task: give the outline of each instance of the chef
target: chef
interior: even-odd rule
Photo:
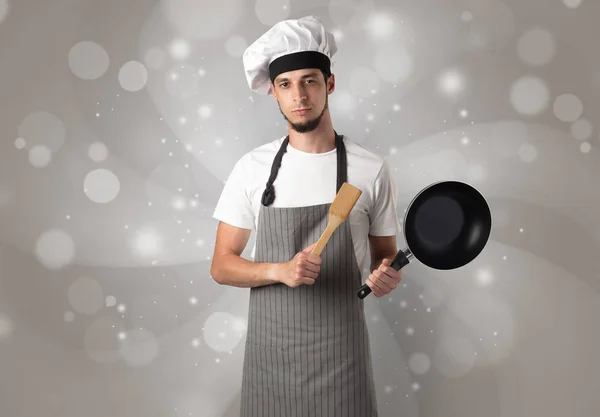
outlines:
[[[211,277],[220,284],[251,289],[241,391],[241,417],[378,417],[367,326],[364,314],[364,303],[355,293],[362,284],[362,271],[369,256],[370,272],[366,282],[378,298],[396,289],[402,274],[389,266],[397,252],[396,237],[399,228],[396,210],[397,190],[385,160],[365,147],[336,132],[332,125],[328,99],[335,89],[335,77],[330,70],[337,47],[334,37],[315,16],[278,22],[248,47],[243,56],[244,70],[250,90],[265,95],[272,95],[288,125],[288,134],[249,151],[238,160],[227,180],[213,215],[219,221],[211,270]],[[326,227],[331,204],[344,181],[359,188],[362,194],[346,221],[338,227],[319,256],[310,253]],[[251,262],[241,257],[253,229],[257,235]]]

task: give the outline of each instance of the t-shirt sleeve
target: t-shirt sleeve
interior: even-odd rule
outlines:
[[[384,161],[374,183],[373,196],[373,202],[371,210],[369,214],[370,223],[369,234],[373,236],[387,236],[396,235],[399,229],[397,214],[397,206],[398,192],[396,185],[386,161]]]
[[[254,225],[254,215],[250,197],[248,191],[249,179],[247,169],[247,155],[238,160],[231,172],[225,184],[213,214],[213,218],[240,228],[253,229]]]

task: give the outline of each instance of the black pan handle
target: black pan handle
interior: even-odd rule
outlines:
[[[397,271],[407,265],[410,261],[406,255],[404,250],[399,250],[392,262],[391,267]],[[370,287],[366,283],[358,290],[357,294],[358,298],[363,299],[372,292]]]

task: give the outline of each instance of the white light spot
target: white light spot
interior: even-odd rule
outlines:
[[[523,144],[519,147],[518,154],[522,161],[528,163],[535,161],[537,158],[538,153],[536,148],[531,144],[530,143],[527,143]]]
[[[109,56],[105,49],[97,43],[90,41],[82,41],[73,46],[70,51],[68,57],[68,63],[71,70],[77,77],[86,80],[94,80],[99,78],[105,74],[109,66]]]
[[[226,41],[225,45],[225,49],[228,55],[234,58],[238,58],[242,56],[248,45],[247,44],[246,40],[242,37],[238,35],[233,35]]]
[[[465,81],[463,76],[457,71],[449,70],[442,73],[438,78],[438,88],[441,93],[449,97],[456,97],[460,96],[463,92],[465,87]]]
[[[206,118],[210,118],[212,114],[212,110],[210,106],[206,105],[202,105],[198,110],[198,114],[199,114],[201,118],[206,119]]]
[[[31,165],[36,168],[43,168],[47,166],[50,162],[52,158],[52,153],[50,149],[45,146],[33,146],[29,151],[28,155],[28,159]]]
[[[461,14],[461,19],[466,22],[470,22],[473,18],[473,14],[469,11],[463,11]]]
[[[575,122],[571,126],[571,133],[574,138],[582,141],[587,140],[592,136],[593,131],[593,127],[591,123],[585,118],[581,118]]]
[[[151,48],[146,52],[144,60],[147,67],[154,70],[159,70],[164,66],[166,59],[166,55],[164,51],[158,48]]]
[[[412,372],[417,375],[423,375],[429,371],[431,365],[430,361],[429,356],[423,353],[414,353],[409,359],[409,366]]]
[[[14,328],[14,326],[11,319],[5,314],[0,313],[0,340],[2,340],[8,338],[11,334]]]
[[[50,151],[55,152],[59,150],[64,144],[66,140],[66,128],[64,124],[58,117],[51,113],[44,111],[39,111],[27,115],[21,122],[18,127],[18,134],[20,138],[24,139],[30,148],[37,145],[47,147]]]
[[[191,48],[190,43],[183,39],[176,39],[170,43],[168,48],[171,55],[175,60],[179,60],[181,61],[186,59],[190,56],[191,52]]]
[[[560,120],[564,122],[573,122],[580,118],[583,112],[583,105],[580,99],[576,96],[572,94],[562,94],[555,99],[553,107],[554,113],[556,117]]]
[[[370,14],[365,23],[365,28],[368,34],[375,40],[389,40],[394,33],[394,22],[391,16],[381,12]]]
[[[210,348],[218,352],[226,352],[235,348],[243,337],[246,327],[243,321],[226,312],[215,312],[209,316],[204,325],[204,340]]]
[[[174,208],[179,211],[184,210],[186,207],[186,200],[182,197],[175,197],[173,200],[172,204],[173,208]]]
[[[126,310],[126,306],[122,304],[121,304],[117,307],[117,311],[121,313],[124,313]]]
[[[519,57],[524,63],[537,67],[546,65],[550,63],[554,57],[556,50],[555,42],[552,34],[546,30],[538,27],[534,27],[525,32],[517,41],[517,53]]]
[[[73,260],[75,253],[75,244],[71,236],[64,231],[59,229],[50,229],[41,234],[36,243],[35,250],[36,257],[40,263],[48,269],[57,270],[62,268],[69,264]]]
[[[84,192],[91,201],[102,204],[110,202],[116,198],[120,190],[120,183],[116,175],[107,169],[96,169],[87,174],[84,180]]]
[[[582,3],[583,0],[563,0],[566,7],[573,9],[575,9],[579,7]]]
[[[119,83],[124,90],[131,92],[135,92],[141,90],[146,84],[148,80],[148,73],[144,65],[137,61],[129,61],[122,66],[118,75]]]
[[[16,139],[14,143],[15,147],[20,150],[26,147],[26,141],[22,138],[20,137]]]
[[[10,10],[10,5],[8,2],[8,0],[0,0],[0,23],[2,23],[4,21],[8,14]]]
[[[65,312],[63,317],[66,322],[73,322],[75,318],[75,313],[71,311],[67,311],[69,312]]]
[[[466,118],[470,115],[469,114],[468,110],[464,109],[461,109],[459,113],[461,118]]]
[[[464,145],[468,145],[470,143],[470,139],[466,136],[465,136],[461,138],[461,144]]]
[[[107,146],[103,143],[99,142],[95,142],[90,145],[88,149],[88,155],[90,159],[96,162],[102,162],[107,158],[108,154],[108,150]]]
[[[103,290],[97,281],[89,277],[81,277],[69,286],[68,293],[68,300],[75,311],[81,314],[91,315],[96,313],[102,308],[103,294]]]
[[[413,72],[414,68],[413,58],[409,54],[401,45],[391,44],[387,44],[380,47],[376,50],[373,63],[373,67],[380,79],[390,83],[396,83],[401,84],[408,79]],[[373,89],[377,91],[378,87]]]
[[[392,106],[394,112],[399,112],[401,109],[401,105],[399,104],[394,104],[393,107]]]
[[[111,307],[115,306],[117,301],[115,297],[113,296],[107,296],[105,300],[105,304],[107,307]]]
[[[355,98],[351,93],[346,90],[335,91],[337,92],[331,97],[332,107],[337,112],[348,115],[354,112],[357,106],[357,103]]]
[[[198,302],[197,298],[196,297],[192,297],[189,299],[189,303],[192,305],[196,305]]]
[[[580,149],[582,153],[589,153],[591,150],[591,144],[587,142],[585,142],[580,145]]]
[[[538,115],[544,111],[549,104],[550,96],[550,92],[545,82],[540,78],[533,76],[525,76],[516,80],[512,85],[510,91],[510,103],[517,112],[523,115],[530,116]]]
[[[478,269],[476,273],[476,279],[478,284],[483,287],[490,285],[493,281],[493,275],[490,269]]]
[[[162,252],[162,241],[156,230],[149,228],[142,228],[136,232],[132,242],[132,248],[134,253],[142,258],[146,258],[154,256]]]

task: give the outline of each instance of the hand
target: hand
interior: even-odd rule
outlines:
[[[297,253],[292,260],[281,264],[282,266],[280,277],[280,281],[290,287],[293,288],[303,285],[313,285],[320,271],[321,256],[310,253],[316,244],[316,242],[306,248],[301,252]]]
[[[401,270],[397,271],[389,265],[393,262],[385,257],[379,267],[370,274],[366,281],[366,283],[376,297],[381,297],[388,294],[395,289],[401,280]]]

